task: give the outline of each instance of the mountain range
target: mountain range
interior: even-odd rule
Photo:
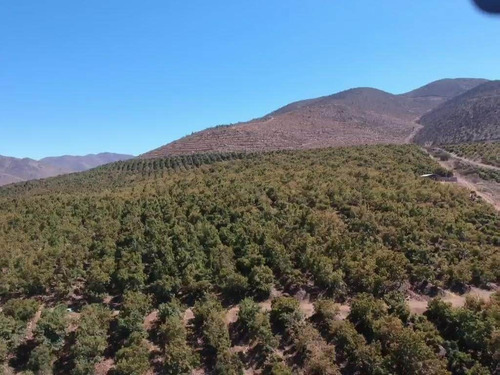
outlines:
[[[130,155],[108,153],[101,153],[97,154],[91,154],[83,156],[71,156],[67,155],[58,157],[48,157],[40,160],[36,160],[28,158],[18,158],[3,156],[0,155],[0,186],[13,183],[36,179],[51,177],[63,174],[78,172],[94,168],[101,165],[113,162],[131,159],[134,156]]]
[[[409,92],[397,95],[373,88],[354,88],[331,95],[290,103],[260,118],[232,125],[222,125],[197,132],[143,154],[139,158],[152,158],[203,153],[238,152],[251,152],[287,149],[304,149],[375,144],[400,144],[412,142],[423,144],[446,144],[500,139],[500,81],[489,81],[485,79],[460,78],[438,80]],[[88,170],[107,163],[130,159],[131,155],[103,153],[95,155],[48,157],[40,160],[22,159],[0,156],[0,185]]]
[[[369,144],[398,144],[410,142],[417,133],[429,123],[418,120],[428,118],[433,111],[439,109],[435,117],[447,116],[447,112],[442,110],[452,100],[476,88],[476,100],[481,101],[481,94],[489,95],[489,91],[481,87],[496,84],[484,79],[473,79],[462,78],[438,80],[407,93],[396,95],[373,88],[355,88],[331,95],[292,103],[278,109],[261,118],[234,125],[220,126],[197,132],[141,155],[142,158],[149,158],[200,153],[248,151],[265,151],[281,149],[302,149]],[[484,110],[499,108],[493,104]],[[490,136],[488,132],[474,139]],[[443,128],[438,131],[447,133],[448,129]],[[492,115],[481,114],[488,118]]]

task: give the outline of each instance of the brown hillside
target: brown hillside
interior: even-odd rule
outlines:
[[[40,160],[42,163],[74,172],[78,172],[87,170],[106,164],[118,161],[122,161],[130,159],[134,157],[133,155],[109,153],[105,152],[106,153],[92,154],[81,156],[68,155],[55,157],[48,157]]]
[[[424,127],[415,137],[416,143],[429,144],[446,144],[492,140],[496,140],[500,139],[500,81],[492,81],[483,84],[446,102],[430,112],[424,115],[419,121]]]
[[[134,156],[109,153],[103,153],[95,155],[50,157],[36,161],[28,158],[19,158],[0,156],[0,186],[29,180],[46,178],[68,173],[84,171],[101,165],[117,161],[130,159]]]
[[[10,157],[0,156],[0,186],[32,179],[37,179],[55,176],[60,174],[67,173],[67,171],[61,169],[53,166],[47,165],[35,160],[27,158],[22,159]]]
[[[212,128],[187,136],[143,155],[144,158],[149,158],[198,153],[240,151],[264,151],[280,149],[296,149],[388,143],[406,143],[420,126],[414,121],[458,91],[455,80],[438,83],[439,89],[434,97],[423,97],[417,91],[401,95],[395,95],[372,88],[356,88],[328,96],[296,102],[283,107],[260,119],[235,125]],[[448,84],[451,90],[445,90]],[[462,84],[464,91],[466,85]]]

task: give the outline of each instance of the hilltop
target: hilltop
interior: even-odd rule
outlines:
[[[415,136],[414,140],[419,143],[426,144],[448,144],[494,140],[500,140],[500,81],[491,81],[480,85],[442,104],[430,112],[422,116],[419,123],[425,127]]]
[[[420,127],[416,122],[421,116],[447,100],[468,90],[486,81],[478,79],[448,79],[434,82],[414,91],[400,95],[396,95],[372,88],[355,88],[328,96],[291,103],[274,111],[259,119],[235,125],[221,126],[204,130],[185,137],[142,155],[143,158],[149,158],[212,152],[267,151],[281,149],[306,149],[336,146],[349,146],[365,144],[398,144],[407,143],[412,136]]]

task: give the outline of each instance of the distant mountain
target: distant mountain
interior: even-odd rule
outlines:
[[[466,92],[484,83],[489,81],[485,79],[475,79],[467,78],[465,79],[460,78],[456,79],[444,79],[433,82],[402,95],[402,96],[415,98],[430,97],[434,97],[450,99]]]
[[[12,157],[0,156],[0,186],[12,183],[55,176],[70,172],[60,168],[42,163],[33,159],[25,158],[21,159]]]
[[[469,79],[448,79],[435,82],[405,94],[396,95],[372,88],[355,88],[328,96],[295,102],[282,107],[259,119],[233,125],[210,128],[185,137],[140,156],[148,158],[198,153],[239,151],[261,151],[283,149],[298,149],[383,143],[390,144],[407,143],[421,126],[416,122],[421,116],[449,99],[485,82],[487,80]]]
[[[42,163],[74,172],[82,171],[94,168],[101,165],[119,161],[127,160],[133,158],[132,155],[108,153],[101,153],[97,154],[91,154],[83,156],[74,156],[68,155],[56,157],[48,157],[40,160]]]
[[[491,81],[482,84],[442,104],[430,112],[422,116],[418,123],[424,126],[417,134],[414,139],[415,142],[423,144],[449,144],[465,142],[472,142],[488,140],[500,140],[500,81]]]
[[[101,165],[117,161],[130,159],[134,156],[108,153],[103,153],[96,155],[51,157],[40,160],[39,161],[27,158],[19,158],[0,156],[0,186],[29,180],[51,177],[63,174],[87,170]]]

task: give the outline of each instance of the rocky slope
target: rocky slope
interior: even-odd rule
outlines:
[[[500,139],[500,81],[491,81],[476,87],[442,104],[430,112],[422,116],[419,123],[425,127],[415,136],[415,142],[423,144],[450,144],[466,142],[474,142]]]

